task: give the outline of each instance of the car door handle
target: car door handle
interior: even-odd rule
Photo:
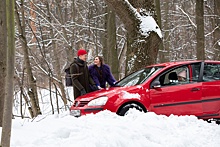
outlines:
[[[199,91],[201,89],[199,88],[193,88],[191,89],[192,93],[194,91]]]

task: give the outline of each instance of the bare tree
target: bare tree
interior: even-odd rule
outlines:
[[[16,19],[17,23],[18,31],[20,35],[19,37],[20,37],[21,42],[24,55],[24,59],[25,67],[28,77],[29,86],[28,90],[28,94],[30,98],[31,104],[32,117],[36,117],[37,115],[41,114],[41,111],[39,105],[39,101],[37,91],[36,79],[33,74],[29,57],[29,48],[27,44],[27,40],[25,30],[26,25],[25,20],[24,8],[21,9],[21,13],[20,14],[17,7],[19,7],[18,5],[14,8],[16,8]],[[24,7],[23,1],[21,1],[21,7]],[[19,19],[21,18],[21,20]],[[21,17],[20,16],[21,14]]]
[[[3,110],[5,94],[5,87],[6,69],[6,53],[7,43],[6,45],[7,40],[6,35],[7,37],[6,20],[6,2],[7,1],[3,0],[1,1],[0,2],[0,34],[0,57],[1,55],[0,62],[0,92],[0,110]],[[3,113],[3,111],[0,111],[0,127],[2,127]]]
[[[205,40],[204,33],[204,1],[202,0],[196,0],[196,26],[197,24],[196,38],[197,42],[196,46],[197,54],[197,59],[202,60],[206,59],[205,58],[205,44],[204,46],[205,41],[203,40]]]
[[[220,6],[220,1],[218,0],[214,0],[214,28],[213,26],[214,34],[214,42],[213,40],[214,44],[213,42],[214,46],[214,52],[215,54],[214,59],[216,60],[220,60],[220,8],[219,10]]]
[[[15,33],[14,14],[14,4],[15,4],[13,0],[5,2],[7,6],[6,8],[7,28],[7,67],[6,86],[6,95],[4,103],[3,116],[2,138],[1,141],[2,141],[1,145],[4,147],[10,147],[11,130],[12,120],[12,109],[14,93],[14,73],[15,53]]]
[[[62,76],[61,71],[62,71],[59,58],[59,54],[58,51],[59,53],[58,47],[55,43],[55,41],[52,41],[53,52],[54,60],[55,58],[54,63],[55,73],[58,75],[56,76],[59,82],[57,82],[58,85],[61,91],[62,97],[61,97],[64,103],[65,106],[67,104],[67,100],[65,92],[64,85],[62,82]],[[59,12],[59,17],[61,17],[61,24],[65,25],[64,24],[64,20],[66,19],[62,19],[61,13],[60,11],[61,9],[59,4],[58,1],[56,1],[58,6]],[[49,15],[49,22],[53,23],[52,22],[52,20],[50,18],[52,17],[49,10],[49,3],[47,3],[48,17]],[[63,34],[66,34],[64,35],[66,39],[67,40],[68,40],[66,31],[65,29],[61,29],[63,30]],[[52,29],[50,29],[50,33],[51,37],[54,37],[54,33]],[[72,47],[70,46],[69,45],[68,49],[70,53]]]
[[[104,61],[110,65],[113,74],[116,79],[120,78],[119,77],[119,71],[118,73],[119,67],[119,62],[117,48],[116,43],[117,45],[116,38],[116,16],[114,12],[108,7],[107,7],[106,24],[106,48],[105,48],[102,50],[107,52],[103,55],[105,55],[105,59],[108,59]]]
[[[200,26],[197,27],[196,12],[196,4],[197,6],[196,0],[187,0],[183,1],[179,0],[161,0],[162,29],[164,36],[163,40],[164,50],[160,51],[165,54],[169,53],[167,57],[168,61],[171,60],[180,60],[193,59],[197,59],[197,37],[196,39],[197,34],[197,30]],[[204,1],[203,17],[204,25],[204,41],[205,59],[216,59],[218,54],[214,51],[219,51],[214,49],[214,44],[217,42],[214,39],[215,29],[217,31],[218,25],[214,19],[219,17],[219,14],[214,14],[214,1]]]
[[[155,6],[158,20],[158,24],[161,29],[162,29],[162,23],[161,20],[162,22],[161,17],[161,7],[160,0],[155,0]],[[158,58],[160,59],[157,59],[161,62],[166,62],[167,60],[167,54],[166,53],[168,52],[164,51],[163,46],[163,42],[162,42],[159,47]]]
[[[159,44],[161,43],[161,39],[156,32],[152,31],[149,31],[147,35],[143,35],[141,31],[140,30],[141,26],[141,21],[138,16],[143,17],[148,16],[154,18],[156,21],[156,15],[155,11],[154,2],[153,0],[137,0],[139,1],[133,0],[126,1],[120,0],[116,1],[112,0],[106,0],[107,4],[113,9],[120,18],[124,24],[127,31],[127,38],[128,46],[127,55],[127,59],[128,68],[127,68],[129,72],[139,69],[147,65],[155,63],[156,61],[159,48]],[[159,29],[159,25],[156,29],[154,30]]]
[[[165,0],[162,8],[164,8],[163,21],[164,19],[163,27],[162,25],[162,21],[161,24],[161,29],[162,29],[164,34],[163,41],[163,49],[161,46],[159,53],[159,61],[162,62],[168,62],[170,57],[169,58],[170,46],[170,21],[169,12],[170,8],[169,10],[170,5],[169,7],[170,2],[171,1],[167,0],[166,1]],[[162,11],[158,12],[156,13],[162,13],[160,12]],[[155,0],[158,1],[159,1],[160,0]],[[158,3],[160,2],[156,2]],[[158,5],[157,7],[159,7]]]

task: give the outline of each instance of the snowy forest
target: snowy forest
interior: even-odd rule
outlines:
[[[20,112],[19,117],[26,117],[23,111],[24,107],[28,109],[31,119],[43,113],[40,109],[39,104],[41,97],[38,92],[43,89],[56,94],[57,98],[63,101],[55,106],[51,105],[53,111],[51,113],[59,112],[59,108],[65,108],[69,100],[73,99],[66,94],[65,77],[64,69],[71,63],[76,55],[77,50],[82,48],[88,50],[88,64],[92,63],[93,59],[96,55],[100,55],[104,57],[105,63],[109,65],[114,76],[118,80],[132,72],[150,64],[182,60],[220,60],[220,0],[116,0],[17,0],[10,2],[3,0],[0,3],[0,52],[1,56],[0,63],[0,86],[1,90],[0,97],[0,126],[2,126],[3,111],[6,94],[13,90],[13,96],[19,93],[19,97],[13,98],[12,101],[20,104]],[[157,29],[161,29],[162,37],[159,36],[154,30],[150,30],[146,33],[141,32],[141,21],[137,18],[137,13],[139,17],[144,17],[148,16],[153,18],[157,24]],[[7,60],[10,48],[12,49],[11,64]],[[6,78],[10,70],[13,71],[11,79]],[[11,80],[14,83],[10,85],[4,83]]]

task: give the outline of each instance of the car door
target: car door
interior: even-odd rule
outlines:
[[[220,64],[218,63],[206,63],[204,64],[203,77],[202,87],[203,93],[202,100],[203,110],[204,112],[203,117],[206,116],[217,116],[219,115],[220,107]]]
[[[202,106],[201,102],[202,96],[202,82],[198,82],[199,76],[200,68],[195,69],[195,65],[186,65],[181,67],[175,68],[169,71],[166,71],[154,80],[156,80],[162,78],[164,82],[162,84],[160,80],[161,86],[162,87],[155,88],[151,88],[150,91],[151,107],[150,105],[151,111],[152,111],[158,114],[163,114],[168,115],[172,114],[179,115],[201,115],[202,113]],[[176,84],[171,84],[173,85],[166,84],[167,75],[172,72],[178,72],[182,74],[182,70],[179,69],[186,69],[186,81],[182,82],[176,81]],[[194,70],[198,70],[197,72]],[[199,62],[198,65],[200,64]]]

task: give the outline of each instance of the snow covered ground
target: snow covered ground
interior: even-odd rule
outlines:
[[[93,114],[77,118],[70,116],[68,112],[63,113],[59,115],[41,116],[37,118],[32,122],[28,122],[27,120],[15,119],[13,120],[13,124],[11,140],[11,147],[220,147],[220,126],[213,123],[208,123],[193,116],[171,116],[167,117],[162,115],[157,115],[153,113],[142,113],[135,110],[130,110],[127,116],[122,117],[108,111],[104,111],[94,115]]]
[[[157,115],[151,112],[144,113],[134,110],[130,110],[128,114],[124,117],[116,115],[116,114],[106,110],[96,114],[92,114],[76,118],[69,115],[69,111],[62,110],[60,114],[51,115],[51,106],[49,100],[49,92],[42,90],[40,95],[41,104],[40,104],[43,114],[34,119],[20,119],[19,117],[15,117],[12,122],[11,147],[220,147],[220,125],[216,125],[215,123],[207,123],[206,121],[200,120],[193,116],[176,116],[172,115],[168,117],[163,115]],[[14,104],[14,114],[19,115],[19,99],[17,96],[16,101]],[[72,90],[69,88],[69,97],[71,98]],[[0,129],[0,139],[1,137],[1,127]],[[29,115],[25,112],[25,116]],[[55,95],[53,95],[53,96],[55,100]]]

